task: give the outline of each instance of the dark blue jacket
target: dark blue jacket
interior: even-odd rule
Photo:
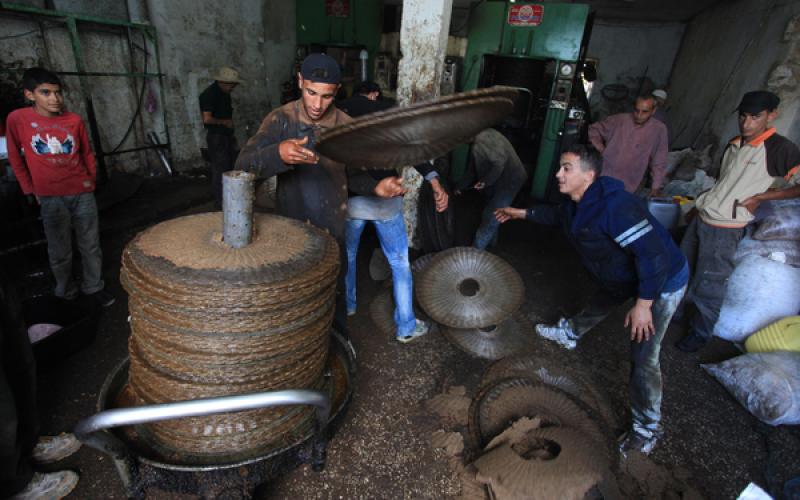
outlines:
[[[558,206],[539,205],[527,210],[527,220],[548,225],[560,225],[568,238],[580,255],[584,264],[595,278],[607,289],[616,296],[655,300],[663,291],[664,284],[683,270],[686,260],[664,227],[650,214],[642,200],[625,191],[621,181],[608,177],[600,177],[587,190],[581,200],[577,203],[567,199]]]

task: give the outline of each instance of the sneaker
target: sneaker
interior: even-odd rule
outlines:
[[[619,451],[626,459],[631,451],[635,451],[645,455],[649,455],[657,444],[659,435],[654,433],[651,437],[645,437],[638,433],[631,431],[627,431],[620,438]]]
[[[59,461],[75,453],[81,446],[81,442],[71,433],[63,433],[57,436],[40,436],[32,454],[33,461],[39,464],[47,464]]]
[[[413,331],[403,336],[398,335],[396,338],[399,342],[403,343],[407,343],[413,340],[418,337],[424,336],[428,333],[430,329],[430,325],[426,322],[416,319],[415,327]]]
[[[108,307],[115,303],[115,297],[105,290],[101,290],[96,292],[89,294],[87,296],[103,307]]]
[[[556,325],[536,324],[535,329],[539,336],[557,343],[564,348],[571,350],[576,347],[576,336],[569,324],[568,320],[565,318],[561,318]]]
[[[699,350],[705,346],[708,340],[698,335],[694,332],[690,332],[690,333],[686,335],[678,342],[675,345],[678,349],[684,352],[695,352]]]
[[[348,309],[347,312],[347,316],[352,316],[356,315],[356,310],[354,309]]]
[[[35,472],[27,485],[22,491],[11,497],[12,500],[62,499],[71,493],[77,485],[79,477],[78,474],[72,471],[67,470],[49,473],[41,473]]]

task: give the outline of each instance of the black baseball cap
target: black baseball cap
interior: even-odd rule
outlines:
[[[338,63],[331,57],[325,54],[319,53],[315,53],[307,56],[302,63],[300,73],[304,80],[320,83],[333,84],[339,84],[341,80],[341,72]]]
[[[771,111],[777,109],[780,102],[780,98],[772,92],[766,91],[754,91],[745,93],[736,111],[752,114],[757,114],[765,110]]]

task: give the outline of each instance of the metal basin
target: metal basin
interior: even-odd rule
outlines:
[[[353,364],[343,338],[334,331],[326,373],[326,387],[321,391],[299,389],[265,392],[136,407],[118,407],[120,393],[127,382],[129,362],[127,358],[107,377],[98,397],[98,413],[79,422],[74,433],[83,443],[111,456],[130,498],[143,498],[150,487],[163,491],[196,494],[204,498],[250,498],[258,486],[301,464],[310,464],[318,472],[324,468],[327,442],[336,425],[345,412],[351,397]],[[244,457],[215,464],[200,464],[187,462],[151,447],[143,440],[137,439],[136,426],[157,421],[286,405],[313,405],[316,409],[317,425],[302,436],[287,439],[285,445],[258,456]]]

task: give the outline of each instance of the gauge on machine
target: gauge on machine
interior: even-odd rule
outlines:
[[[561,65],[560,70],[559,68],[560,77],[570,77],[573,75],[574,69],[573,65],[568,63],[566,63]]]

